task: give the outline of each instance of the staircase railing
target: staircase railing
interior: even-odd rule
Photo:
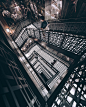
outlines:
[[[77,35],[69,33],[65,33],[50,31],[43,31],[38,29],[24,28],[17,38],[15,40],[16,43],[20,48],[22,45],[28,37],[36,38],[37,39],[47,43],[49,45],[51,45],[59,49],[61,49],[68,52],[72,53],[76,55],[80,55],[86,48],[86,37],[82,35]]]

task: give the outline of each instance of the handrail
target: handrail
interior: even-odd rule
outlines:
[[[47,32],[50,32],[53,31],[53,32],[60,32],[59,30],[57,31],[56,30],[54,31],[54,30],[44,30],[45,33],[47,31]],[[86,38],[86,36],[80,34],[80,35],[79,34],[77,35],[78,36],[78,38],[82,38],[83,37],[83,38]],[[33,25],[36,27],[36,29],[33,29],[33,28],[27,28],[27,29],[39,30],[39,31],[43,31],[36,27],[34,24]],[[30,25],[31,23],[28,24],[28,23],[27,24],[21,27],[21,30],[23,30],[24,27],[26,29],[25,27],[28,25]],[[71,32],[65,32],[63,31],[61,33],[73,34],[74,35],[74,33]],[[56,24],[74,23],[75,24],[75,22],[56,23]],[[18,25],[20,27],[23,24],[21,23],[21,25],[20,24]],[[77,22],[78,24],[81,24],[81,22]],[[20,32],[18,28],[16,28],[19,31],[18,33],[20,33],[21,31]],[[84,23],[83,21],[82,24],[86,24],[86,22]],[[52,24],[55,24],[55,23],[52,23]],[[75,33],[76,36],[76,33]],[[26,21],[26,20],[25,20]],[[24,22],[23,23],[24,23]],[[16,32],[16,31],[15,32]],[[79,35],[79,36],[78,35]]]
[[[50,23],[49,27],[50,29],[51,30],[56,31],[67,32],[74,33],[80,35],[86,35],[86,22],[75,22],[77,23],[73,22],[63,22],[65,23],[62,22],[60,23]]]
[[[13,34],[12,35],[13,38],[15,39],[19,33],[20,33],[22,29],[32,23],[27,19],[24,20],[20,22],[19,23],[16,28]]]
[[[83,20],[81,20],[81,22],[86,22],[86,17],[82,17],[80,18],[72,18],[64,19],[60,19],[48,20],[49,21],[51,22],[49,23],[56,22],[54,23],[62,21],[66,22],[65,21],[71,22],[69,21],[72,20],[74,21],[74,19],[76,23],[79,19],[79,21],[80,23],[80,19],[85,19],[85,21]]]
[[[54,22],[56,23],[52,22],[50,23],[53,24],[60,24],[71,23],[69,24],[76,23],[74,24],[81,23],[79,24],[83,23],[86,23],[86,22],[56,22],[58,23]]]
[[[60,34],[64,33],[65,34],[70,35],[70,37],[80,38],[85,39],[86,39],[86,36],[82,35],[77,35],[73,33],[65,32],[66,33],[58,31],[46,30],[42,30],[38,28],[36,29],[31,28],[27,28],[27,30],[33,29],[31,30],[36,31],[40,30],[38,31],[40,32],[46,32],[50,33],[51,32],[56,33],[60,33]]]
[[[73,30],[71,29],[71,25],[70,26],[68,26],[68,29],[66,28],[67,27],[67,25],[64,24],[74,24],[73,26],[75,26],[75,24],[81,24],[82,25],[82,24],[86,24],[86,22],[56,22],[54,23],[54,22],[51,22],[49,23],[50,30],[56,30],[56,31],[69,32],[69,30],[68,29],[69,29],[69,27],[70,27],[70,31],[71,33],[74,33],[79,35],[79,32],[80,34],[82,33],[84,35],[86,34],[86,31],[85,30],[83,31],[83,29],[80,30],[79,29],[80,26]],[[22,21],[18,24],[18,26],[16,27],[15,31],[12,36],[15,39],[17,36],[21,31],[24,28],[29,25],[32,24],[31,22],[30,23],[28,19],[27,20]],[[54,25],[54,27],[51,26]],[[61,25],[59,26],[59,25]],[[36,27],[38,29],[38,28]],[[33,24],[34,24],[34,23]],[[51,27],[52,27],[52,28]],[[68,30],[68,31],[67,30]],[[82,30],[82,31],[81,31]]]

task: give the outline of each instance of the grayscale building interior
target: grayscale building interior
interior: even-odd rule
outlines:
[[[86,0],[1,0],[0,3],[0,107],[86,107]],[[41,22],[39,17],[44,16],[48,24],[49,30],[41,30]]]

